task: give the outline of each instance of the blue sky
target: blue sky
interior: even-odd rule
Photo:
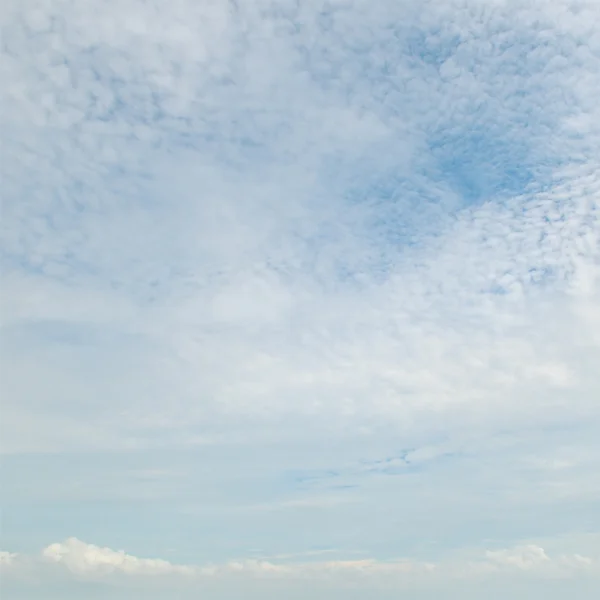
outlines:
[[[2,8],[2,220],[1,369],[2,385],[2,585],[8,597],[24,600],[59,598],[215,598],[395,598],[401,592],[414,599],[595,597],[600,589],[600,376],[600,107],[600,4],[581,0],[271,1],[37,0],[7,1]]]

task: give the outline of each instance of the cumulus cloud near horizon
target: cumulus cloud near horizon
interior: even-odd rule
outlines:
[[[333,575],[380,576],[407,577],[411,580],[414,576],[469,577],[496,574],[505,571],[521,572],[546,577],[571,577],[583,572],[600,575],[600,555],[585,556],[578,553],[553,553],[549,555],[542,547],[534,543],[523,543],[510,548],[454,553],[436,562],[429,562],[409,559],[383,560],[363,558],[352,559],[320,560],[317,555],[307,563],[292,555],[282,560],[277,558],[249,559],[232,560],[221,564],[183,565],[156,558],[142,558],[125,552],[84,542],[72,536],[61,542],[49,544],[38,554],[29,555],[2,551],[0,555],[0,563],[6,572],[22,570],[34,572],[37,566],[46,565],[62,569],[78,577],[100,578],[118,574],[142,578],[168,576],[178,576],[190,579],[234,575],[253,577],[270,576],[288,578],[302,577],[315,578]]]

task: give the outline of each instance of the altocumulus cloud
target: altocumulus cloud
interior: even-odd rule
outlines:
[[[128,2],[110,11],[108,5],[59,2],[6,8],[4,139],[4,318],[12,352],[4,360],[13,399],[6,410],[7,447],[118,446],[190,424],[224,418],[287,419],[289,415],[335,417],[338,426],[367,418],[404,420],[416,411],[474,404],[492,418],[516,397],[544,397],[563,387],[589,388],[587,365],[597,358],[598,154],[594,99],[598,93],[596,6],[558,2],[504,4],[432,2],[417,11],[405,3],[367,4],[253,3],[251,7],[216,2],[199,8],[183,1],[162,12],[156,5]],[[40,376],[27,383],[22,378],[34,356]],[[79,399],[90,375],[97,379],[82,408]],[[55,394],[41,402],[40,382],[52,382]],[[36,398],[36,418],[22,398]]]
[[[563,0],[378,2],[354,1],[158,2],[148,1],[6,1],[2,7],[2,139],[2,442],[5,459],[6,546],[1,564],[71,572],[196,577],[225,572],[274,572],[286,582],[278,593],[300,593],[295,575],[336,571],[417,577],[463,572],[486,578],[521,571],[585,578],[598,567],[595,555],[564,542],[595,531],[600,497],[600,377],[600,106],[600,4]],[[325,550],[353,560],[292,564],[256,558]],[[94,547],[71,537],[35,556],[34,549],[71,535],[97,541]],[[482,546],[481,559],[459,558],[461,548]],[[163,556],[171,548],[170,561],[135,558],[146,554]],[[407,562],[389,562],[397,555],[415,557]],[[131,556],[108,548],[131,547]]]

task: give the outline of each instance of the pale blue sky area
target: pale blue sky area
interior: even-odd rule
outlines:
[[[595,598],[600,590],[600,220],[600,3],[570,0],[280,1],[6,0],[2,10],[1,194],[2,342],[0,346],[2,471],[0,558],[3,593],[17,600],[250,598],[377,599],[506,599]]]

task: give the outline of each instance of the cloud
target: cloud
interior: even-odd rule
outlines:
[[[550,3],[497,3],[485,11],[476,3],[430,2],[423,13],[403,3],[382,9],[365,3],[276,7],[265,2],[241,7],[218,2],[199,8],[182,1],[166,16],[154,6],[132,1],[110,10],[102,3],[81,7],[69,2],[6,13],[16,24],[7,40],[7,105],[1,126],[7,135],[5,245],[7,297],[4,315],[11,344],[28,339],[22,351],[4,359],[14,376],[9,419],[32,432],[7,446],[41,445],[145,443],[140,423],[190,424],[209,419],[270,419],[327,414],[338,420],[403,419],[429,406],[433,412],[466,405],[494,416],[522,395],[541,397],[587,388],[582,346],[594,357],[598,343],[574,335],[594,336],[598,248],[597,137],[592,129],[584,136],[571,124],[595,114],[597,9],[560,0]],[[46,432],[20,412],[24,397],[39,398],[42,391],[22,382],[29,355],[52,370],[41,377],[57,390],[54,408],[43,419],[65,419]],[[94,433],[85,422],[68,422],[82,393],[94,417]],[[82,391],[91,365],[104,369],[92,393]],[[72,372],[73,357],[64,346],[91,341],[78,351],[81,377]],[[177,411],[166,406],[165,397],[177,398]],[[61,338],[51,334],[51,327],[68,330]],[[547,334],[539,333],[543,313]]]
[[[0,565],[5,566],[10,566],[14,563],[16,558],[17,558],[17,554],[5,551],[0,551]]]
[[[528,570],[533,569],[548,562],[549,558],[543,548],[533,545],[528,545],[510,550],[488,551],[487,556],[490,561],[500,565],[514,567],[524,570]]]
[[[218,573],[384,573],[439,566],[438,555],[494,539],[494,549],[474,560],[485,572],[578,570],[577,554],[519,540],[589,531],[597,521],[600,328],[600,108],[600,14],[597,3],[562,0],[379,2],[196,2],[115,1],[3,3],[2,180],[2,420],[7,538],[15,548],[38,547],[73,534],[108,546],[87,546],[75,538],[46,547],[46,568],[139,577],[154,571],[178,578],[187,563],[214,564]],[[299,554],[333,546],[357,561],[303,565],[233,560],[237,556]],[[173,564],[136,558],[135,554],[163,555],[165,547],[174,547]],[[399,555],[420,556],[407,563],[386,562]],[[107,549],[124,543],[133,555]]]
[[[254,559],[236,560],[221,564],[197,565],[178,565],[162,559],[140,558],[127,553],[86,543],[72,537],[62,542],[50,544],[38,556],[27,556],[4,552],[2,564],[8,569],[17,568],[28,563],[30,567],[39,564],[64,569],[74,577],[109,578],[115,575],[123,575],[143,581],[150,577],[182,577],[190,583],[216,578],[239,577],[257,578],[272,577],[294,580],[298,578],[315,579],[333,577],[336,584],[342,584],[346,578],[367,578],[383,584],[389,578],[411,584],[439,578],[450,581],[466,577],[476,578],[484,574],[491,576],[500,572],[531,573],[537,576],[548,577],[563,576],[574,577],[583,572],[600,574],[598,559],[577,554],[549,556],[543,548],[534,544],[524,544],[512,548],[484,551],[479,557],[472,551],[470,559],[450,555],[435,563],[408,559],[383,561],[372,559],[313,560],[309,562],[294,562],[291,556],[283,562],[274,562],[269,559]]]
[[[137,575],[168,575],[172,574],[189,575],[194,571],[189,567],[173,565],[167,561],[158,559],[143,559],[127,554],[122,551],[117,551],[85,543],[75,538],[69,538],[65,542],[52,544],[45,548],[42,553],[43,559],[53,563],[64,565],[71,571],[77,574],[122,572],[126,574]]]

